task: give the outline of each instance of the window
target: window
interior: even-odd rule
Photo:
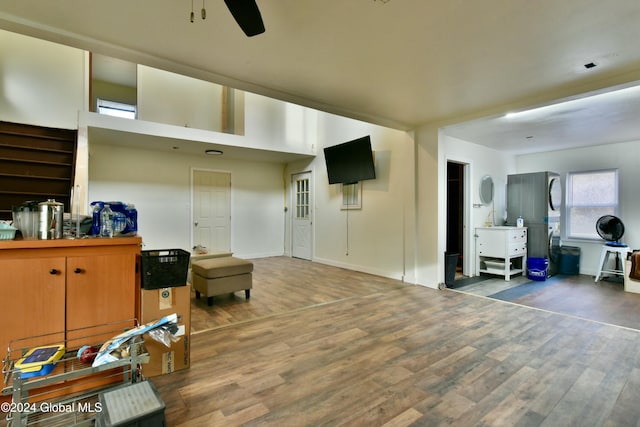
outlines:
[[[136,118],[136,106],[131,104],[121,103],[97,98],[97,110],[99,114],[103,114],[108,115],[125,118],[134,119]]]
[[[618,170],[601,170],[600,171],[572,172],[567,174],[567,204],[566,208],[567,224],[567,238],[599,239],[595,226],[597,219],[604,215],[617,215],[618,207]]]
[[[307,178],[300,179],[296,179],[296,208],[295,219],[303,219],[307,220],[310,219],[310,202],[309,198],[310,192],[309,184],[310,180]]]
[[[342,210],[357,209],[361,209],[362,207],[361,201],[362,197],[362,182],[360,181],[355,183],[349,184],[342,184]]]

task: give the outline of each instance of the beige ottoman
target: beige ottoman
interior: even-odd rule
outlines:
[[[229,256],[229,257],[214,258],[192,261],[192,283],[197,299],[199,299],[201,294],[207,297],[207,302],[210,307],[213,302],[213,296],[233,293],[237,291],[244,290],[246,299],[250,299],[250,290],[252,287],[252,279],[253,263],[249,261]]]

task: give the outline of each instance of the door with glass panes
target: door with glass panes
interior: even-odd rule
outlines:
[[[305,172],[292,175],[292,250],[291,252],[293,257],[312,260],[312,205],[311,182],[311,172]]]

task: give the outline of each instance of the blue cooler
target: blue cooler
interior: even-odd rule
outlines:
[[[539,281],[545,281],[547,277],[548,265],[549,263],[547,258],[527,258],[527,276],[530,280]]]

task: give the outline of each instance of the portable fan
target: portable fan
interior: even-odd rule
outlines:
[[[604,215],[597,220],[596,225],[596,230],[599,236],[607,242],[605,243],[609,246],[624,247],[628,245],[620,242],[620,240],[624,234],[625,230],[624,224],[618,217],[611,215]]]

